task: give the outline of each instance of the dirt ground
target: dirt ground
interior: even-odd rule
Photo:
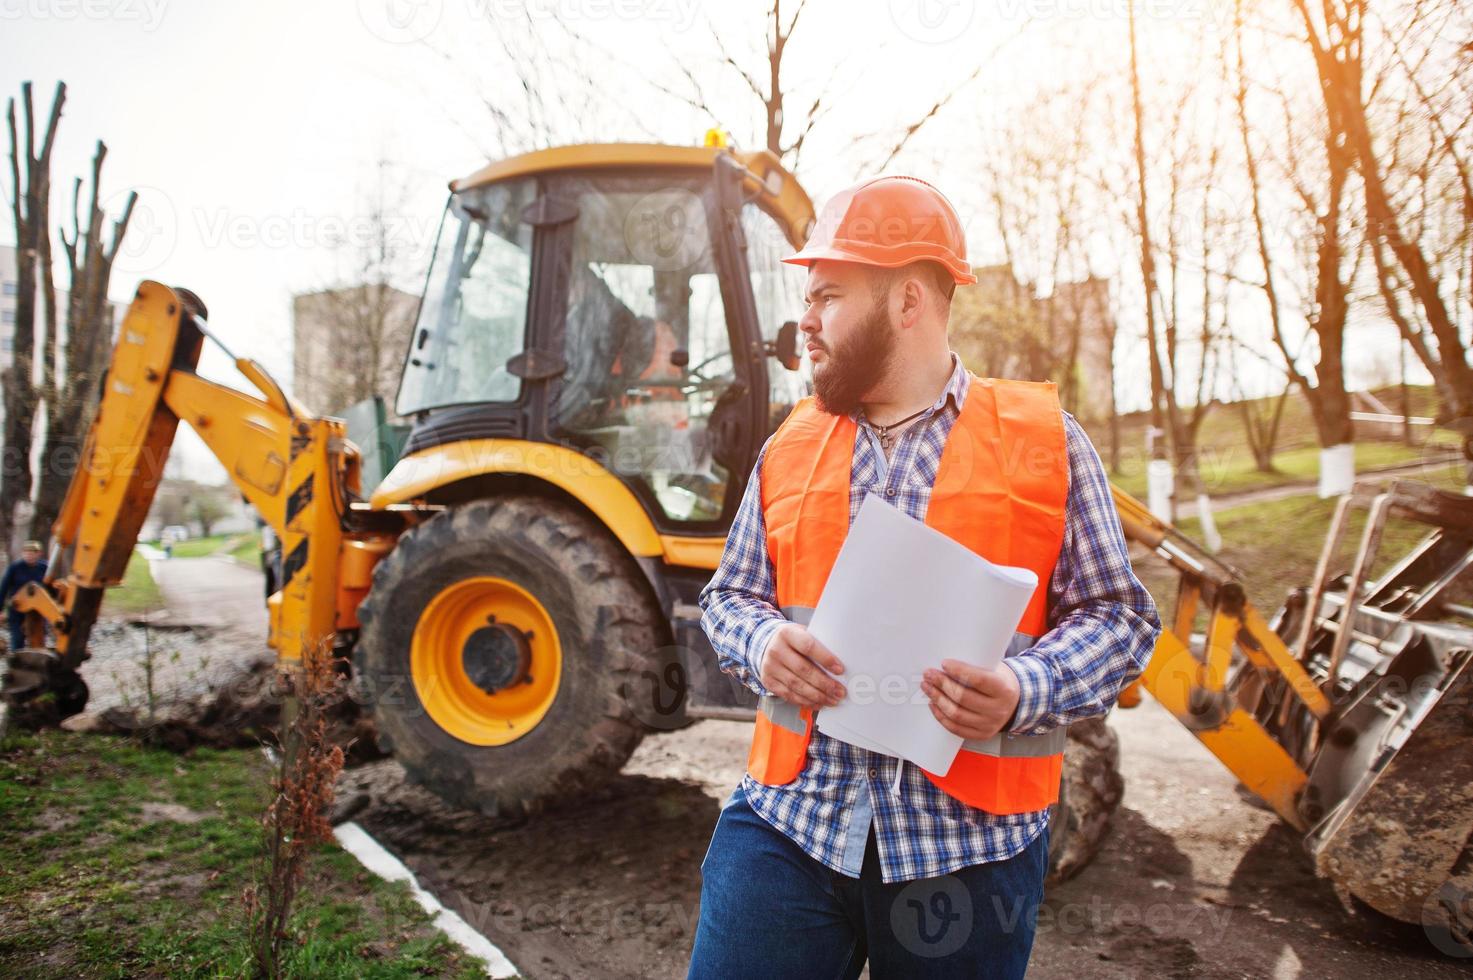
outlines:
[[[1239,798],[1233,778],[1178,724],[1149,699],[1137,710],[1115,712],[1112,722],[1120,736],[1126,796],[1103,852],[1079,877],[1051,890],[1040,923],[1030,976],[1044,978],[1115,977],[1307,977],[1470,976],[1473,963],[1438,958],[1418,928],[1396,929],[1377,919],[1347,915],[1329,884],[1313,876],[1295,838],[1270,814]],[[340,814],[354,818],[414,870],[425,887],[492,939],[528,977],[683,977],[698,913],[700,866],[721,804],[740,778],[751,727],[746,723],[705,721],[681,731],[648,736],[619,777],[583,805],[513,826],[454,809],[407,781],[392,759],[347,769],[339,786]],[[174,559],[160,580],[171,605],[211,609],[211,650],[235,647],[239,664],[260,652],[259,622],[231,622],[229,610],[259,601],[259,578],[248,568],[213,569],[210,559]]]
[[[1330,886],[1312,874],[1295,838],[1272,815],[1239,799],[1232,777],[1169,715],[1149,701],[1112,719],[1121,738],[1126,797],[1104,851],[1082,875],[1050,891],[1040,922],[1030,976],[1043,978],[1116,977],[1304,977],[1469,976],[1466,963],[1439,958],[1416,929],[1399,930],[1345,913]],[[720,804],[740,778],[750,730],[744,723],[704,721],[682,731],[648,737],[603,798],[519,827],[498,826],[482,818],[451,810],[422,790],[404,785],[401,770],[390,760],[352,770],[343,777],[345,796],[368,792],[373,800],[355,818],[415,870],[427,888],[485,932],[528,977],[683,977],[699,906],[699,869]]]

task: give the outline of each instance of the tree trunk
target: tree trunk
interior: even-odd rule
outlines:
[[[85,236],[80,225],[80,178],[73,185],[73,237],[62,236],[71,282],[68,307],[67,336],[64,349],[49,351],[52,375],[60,379],[48,394],[46,431],[42,458],[46,461],[37,486],[35,507],[30,524],[31,537],[48,538],[80,460],[88,422],[87,404],[98,383],[99,350],[105,350],[111,340],[112,312],[107,296],[112,265],[126,230],[137,195],[130,195],[122,215],[114,222],[110,246],[103,243],[105,216],[99,205],[101,172],[107,149],[99,140],[93,160],[92,185]],[[65,360],[65,371],[61,370],[60,360]]]
[[[39,284],[38,275],[49,275],[49,246],[41,253],[49,234],[49,178],[51,153],[65,98],[65,83],[58,84],[40,150],[36,151],[35,116],[30,82],[23,83],[24,145],[18,132],[14,98],[9,101],[7,118],[10,141],[10,171],[13,194],[12,217],[17,243],[17,289],[11,363],[0,377],[4,392],[4,440],[0,452],[4,466],[0,476],[0,558],[9,556],[18,505],[30,498],[33,482],[30,460],[38,395],[33,377],[35,349],[35,301]],[[43,297],[50,296],[48,306],[54,317],[54,292],[43,288]]]
[[[1384,242],[1408,277],[1413,294],[1437,343],[1438,358],[1453,401],[1446,409],[1455,419],[1462,420],[1463,450],[1473,472],[1473,368],[1468,365],[1465,345],[1441,295],[1440,286],[1422,249],[1406,236],[1384,183],[1380,160],[1372,138],[1363,89],[1362,55],[1362,11],[1358,2],[1348,10],[1327,0],[1319,7],[1326,21],[1323,37],[1306,0],[1292,0],[1306,27],[1307,40],[1314,58],[1332,130],[1337,122],[1344,135],[1346,148],[1358,160],[1367,212],[1368,235]]]

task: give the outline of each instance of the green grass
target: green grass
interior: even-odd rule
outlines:
[[[171,557],[201,557],[210,555],[219,550],[231,540],[230,536],[222,535],[214,535],[206,537],[194,538],[177,542],[173,545]]]
[[[0,875],[0,975],[33,977],[248,976],[251,966],[241,894],[253,878],[262,838],[258,819],[266,802],[269,773],[259,752],[197,750],[186,756],[136,746],[126,740],[59,732],[13,735],[0,749],[0,852],[5,855],[5,873]],[[365,871],[351,856],[329,844],[314,855],[293,916],[289,975],[303,977],[481,976],[482,967],[433,929],[402,883],[390,884]],[[146,816],[147,804],[184,806],[193,822]]]
[[[1318,437],[1306,400],[1296,390],[1285,402],[1276,444],[1276,450],[1285,451],[1318,446]],[[1241,408],[1236,404],[1218,405],[1209,410],[1200,427],[1199,441],[1202,446],[1226,447],[1235,446],[1246,448]],[[1134,412],[1120,417],[1121,445],[1137,451],[1145,446],[1145,431],[1149,424],[1148,413]],[[1424,417],[1436,417],[1438,409],[1438,397],[1432,386],[1409,386],[1410,415]],[[1373,393],[1394,413],[1400,412],[1400,393],[1396,388],[1378,389]],[[1271,414],[1273,399],[1257,399],[1250,402],[1263,415]],[[1104,426],[1096,426],[1090,430],[1098,445],[1109,444]],[[1435,430],[1440,438],[1448,438],[1447,430]]]
[[[228,554],[239,561],[252,565],[260,565],[260,537],[258,533],[252,532],[238,537],[233,545],[229,547]]]
[[[1224,544],[1216,556],[1240,572],[1250,600],[1267,618],[1280,606],[1291,588],[1310,586],[1336,502],[1309,494],[1215,511],[1214,518]],[[1387,523],[1372,575],[1382,573],[1427,533],[1427,526],[1395,517]],[[1156,598],[1164,622],[1169,620],[1175,605],[1177,576],[1164,562],[1154,556],[1135,562],[1137,574]],[[1357,551],[1367,515],[1366,507],[1354,507],[1331,572],[1347,572]],[[1194,518],[1180,521],[1180,531],[1201,542],[1201,522]]]
[[[1205,445],[1200,458],[1200,470],[1205,490],[1212,496],[1296,483],[1313,483],[1319,478],[1319,446],[1311,446],[1280,452],[1275,455],[1273,472],[1265,473],[1258,470],[1246,446],[1220,448]],[[1447,454],[1444,446],[1409,447],[1399,442],[1362,442],[1355,444],[1356,469],[1359,473],[1416,463],[1426,463],[1429,467],[1440,468]],[[1144,499],[1147,492],[1146,457],[1127,456],[1122,462],[1121,472],[1111,478],[1115,483],[1134,496]]]
[[[135,613],[158,609],[163,606],[163,596],[151,574],[148,561],[135,552],[130,555],[122,584],[107,590],[106,601],[110,610],[127,613]]]
[[[1258,472],[1249,449],[1239,405],[1214,406],[1202,421],[1198,438],[1205,489],[1212,494],[1224,494],[1317,479],[1319,441],[1306,400],[1296,392],[1285,401],[1274,457],[1274,472]],[[1443,452],[1457,449],[1460,440],[1450,429],[1418,430],[1417,437],[1425,446],[1408,447],[1399,442],[1363,439],[1356,443],[1356,465],[1359,472],[1435,458]],[[1149,420],[1145,412],[1134,412],[1121,417],[1118,424],[1120,444],[1119,469],[1112,477],[1121,488],[1141,498],[1146,494],[1146,432]],[[1438,408],[1437,394],[1430,386],[1411,386],[1408,390],[1410,415],[1435,418]],[[1092,423],[1086,428],[1099,452],[1109,462],[1109,429],[1102,423]],[[1401,410],[1401,392],[1394,387],[1374,392],[1393,413]],[[1254,403],[1265,413],[1271,408],[1271,400],[1259,399]]]

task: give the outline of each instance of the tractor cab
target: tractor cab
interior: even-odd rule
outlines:
[[[633,493],[660,534],[725,535],[760,446],[808,389],[798,352],[796,320],[801,314],[805,270],[778,261],[801,243],[812,221],[812,206],[794,178],[768,152],[738,153],[725,148],[612,144],[537,151],[494,164],[452,186],[402,375],[395,410],[414,422],[403,451],[409,458],[437,446],[477,440],[516,440],[565,447],[602,466]]]

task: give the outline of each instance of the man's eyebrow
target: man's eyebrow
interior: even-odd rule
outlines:
[[[806,289],[804,297],[805,301],[810,301],[813,296],[825,290],[836,288],[837,284],[833,281],[819,280],[816,284]]]

